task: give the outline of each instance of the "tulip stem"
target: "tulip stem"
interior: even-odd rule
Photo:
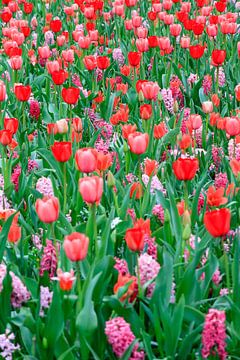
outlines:
[[[228,257],[226,252],[224,248],[224,243],[223,238],[222,236],[221,243],[222,241],[222,245],[224,256],[224,260],[226,275],[227,288],[228,288],[230,294],[230,275],[229,270]]]
[[[66,171],[66,162],[64,162],[63,165],[63,188],[64,192],[63,197],[64,195],[63,207],[63,211],[65,215],[66,212],[66,206],[67,190],[67,186]]]
[[[56,256],[58,259],[58,251],[56,238],[54,228],[54,222],[52,222],[51,225],[51,230],[52,234],[53,242],[56,252]]]
[[[76,309],[77,315],[80,312],[82,305],[81,287],[81,280],[80,267],[80,263],[78,260],[76,263],[77,282],[77,291],[78,297],[77,302]]]
[[[136,263],[137,271],[138,287],[139,301],[140,318],[141,319],[143,324],[144,324],[144,313],[143,309],[141,305],[141,299],[143,295],[143,290],[141,284],[140,272],[139,263],[139,253],[135,254],[137,255]]]
[[[187,210],[188,208],[188,192],[187,181],[184,181],[183,185],[184,187],[184,210]]]

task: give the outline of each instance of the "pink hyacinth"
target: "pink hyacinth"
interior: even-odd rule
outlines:
[[[144,240],[144,247],[145,247],[148,249],[146,250],[148,255],[149,255],[154,259],[158,258],[157,257],[157,245],[155,241],[155,238],[153,238],[147,235],[145,235]]]
[[[45,196],[54,196],[54,194],[52,182],[50,178],[42,177],[40,178],[39,178],[36,184],[36,190],[38,191]]]
[[[41,286],[40,289],[40,316],[44,316],[44,309],[48,309],[52,301],[53,292],[50,291],[48,287]]]
[[[46,271],[49,273],[49,277],[51,278],[55,276],[56,271],[57,267],[57,261],[56,250],[52,243],[52,241],[48,240],[47,239],[47,244],[44,248],[40,266],[40,276],[43,276],[45,271]]]
[[[225,173],[218,173],[217,175],[216,173],[214,184],[217,189],[221,187],[225,188],[227,185],[228,181],[227,174]]]
[[[125,352],[133,342],[135,340],[135,336],[131,330],[130,324],[125,321],[123,317],[116,317],[106,322],[105,331],[106,336],[109,343],[112,347],[113,351],[118,358],[121,358]],[[145,357],[143,351],[138,351],[139,345],[137,342],[133,350],[129,360],[143,360]]]
[[[146,253],[143,254],[142,253],[138,259],[138,263],[140,276],[140,281],[142,286],[143,286],[148,282],[151,280],[154,280],[157,276],[160,269],[160,266],[158,262],[152,257]],[[153,282],[148,286],[147,291],[147,297],[151,297],[153,293],[155,286],[155,282]]]
[[[226,331],[225,322],[226,318],[225,311],[220,311],[216,309],[209,309],[208,314],[206,315],[203,332],[202,333],[202,349],[201,353],[203,358],[208,358],[209,356],[218,354],[220,360],[225,360],[227,356],[226,347]]]
[[[126,263],[126,260],[117,258],[118,257],[114,257],[114,259],[116,262],[114,266],[114,267],[121,275],[125,275],[129,273],[127,261]]]
[[[28,301],[30,298],[30,294],[27,289],[25,285],[22,282],[19,277],[17,277],[11,270],[9,273],[12,279],[12,285],[11,302],[13,307],[16,308],[20,308],[24,302]],[[3,287],[3,282],[5,277],[7,273],[7,270],[6,265],[2,264],[0,266],[0,292],[2,291]]]
[[[16,351],[20,350],[20,345],[18,344],[14,345],[15,336],[13,333],[12,334],[8,328],[5,333],[1,334],[0,335],[0,355],[2,359],[11,360],[13,359],[13,355]]]
[[[234,139],[230,139],[228,144],[228,148],[229,160],[233,160],[231,159],[236,158],[239,162],[240,160],[240,143],[234,143],[235,141]]]
[[[162,205],[158,204],[156,204],[153,208],[152,212],[154,216],[155,215],[158,219],[159,220],[160,220],[163,225],[164,221],[164,207],[163,209]]]
[[[29,114],[33,119],[38,120],[40,115],[40,105],[38,101],[36,100],[30,100]]]
[[[162,89],[161,91],[161,95],[163,99],[164,104],[167,110],[171,113],[173,113],[173,109],[174,101],[172,93],[173,92],[169,89]]]
[[[212,77],[209,75],[205,75],[203,80],[202,83],[203,90],[205,95],[208,95],[212,88]]]

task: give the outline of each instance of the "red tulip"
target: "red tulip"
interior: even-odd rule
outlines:
[[[98,56],[97,59],[97,67],[102,70],[103,70],[107,69],[110,65],[110,61],[108,57],[106,56]]]
[[[12,223],[12,224],[8,233],[8,241],[12,243],[15,243],[19,241],[21,237],[21,227],[16,224],[17,223]]]
[[[137,52],[129,52],[128,55],[128,59],[129,63],[132,67],[136,67],[139,66],[141,59],[141,53]]]
[[[190,56],[194,59],[198,59],[202,57],[204,53],[204,48],[205,50],[204,46],[202,46],[198,44],[199,45],[193,45],[189,47],[190,52]]]
[[[54,142],[54,143],[51,148],[53,154],[56,160],[60,162],[67,162],[70,158],[72,154],[72,146],[71,142],[65,142],[61,141],[59,142]]]
[[[100,177],[96,176],[93,176],[89,177],[85,177],[80,179],[79,182],[79,188],[80,194],[81,194],[84,201],[89,204],[98,204],[100,201],[102,196],[103,190],[103,179]]]
[[[173,162],[173,165],[172,165],[174,173],[178,180],[184,180],[184,181],[193,179],[199,167],[199,164],[198,159],[194,158],[180,158]]]
[[[14,91],[16,98],[20,101],[25,102],[23,101],[28,101],[30,97],[31,93],[31,86],[27,85],[25,86],[21,84],[14,86]]]
[[[212,51],[212,62],[214,66],[221,66],[225,60],[226,56],[226,50],[220,50],[216,49]]]
[[[125,236],[125,240],[129,249],[133,251],[142,251],[144,247],[144,243],[145,233],[141,228],[132,228],[127,230]]]
[[[68,104],[76,104],[78,100],[80,94],[80,90],[78,88],[72,87],[68,87],[70,88],[63,88],[62,91],[62,97],[64,101]]]
[[[64,83],[68,76],[67,72],[64,70],[59,70],[57,71],[53,71],[51,75],[52,77],[52,79],[55,85],[62,85]]]
[[[134,198],[137,199],[137,200],[141,198],[143,194],[143,188],[140,182],[136,182],[134,183],[133,183],[130,189],[130,198]]]
[[[119,289],[120,289],[128,284],[129,284],[128,288],[127,289],[123,295],[121,296],[120,301],[124,301],[128,298],[130,302],[133,302],[135,299],[138,293],[138,288],[137,279],[135,276],[131,276],[130,274],[123,275],[120,273],[119,273],[117,282],[114,286],[114,294],[117,294]]]
[[[55,33],[60,31],[62,26],[62,24],[61,20],[57,19],[53,20],[50,21],[50,26],[51,30]]]
[[[148,146],[149,139],[149,135],[146,133],[134,132],[136,133],[129,134],[128,139],[128,143],[130,147],[131,152],[132,152],[139,155],[145,153],[146,150]]]
[[[0,82],[0,102],[5,101],[6,97],[6,88],[5,84],[1,81]]]
[[[141,119],[147,120],[151,118],[152,114],[152,108],[151,104],[145,104],[140,106],[140,115]]]
[[[46,223],[50,223],[54,222],[58,219],[59,215],[59,199],[53,196],[51,197],[44,197],[41,199],[37,199],[36,204],[36,211],[39,218],[42,222]]]
[[[215,210],[206,212],[204,216],[204,224],[208,232],[214,237],[220,237],[225,235],[229,232],[230,228],[231,214],[230,210],[226,208],[222,208]]]
[[[17,132],[19,123],[18,120],[19,119],[13,118],[5,118],[4,121],[4,126],[5,130],[8,130],[12,132],[12,134],[15,134]]]
[[[8,145],[12,142],[12,132],[9,130],[0,130],[0,142],[3,146],[7,146]]]
[[[161,123],[157,125],[154,125],[154,138],[157,139],[161,139],[167,132],[166,127],[164,122]]]
[[[89,238],[83,234],[77,232],[73,232],[72,234],[65,236],[63,246],[67,257],[72,261],[82,261],[87,255],[89,243]]]
[[[210,186],[207,192],[207,205],[211,206],[218,207],[227,203],[228,199],[222,195],[224,195],[225,188],[221,187],[217,189],[216,190],[214,186]]]

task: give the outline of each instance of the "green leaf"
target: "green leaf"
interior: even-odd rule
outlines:
[[[55,288],[54,291],[51,305],[48,311],[47,317],[46,328],[45,326],[44,336],[47,338],[49,346],[53,349],[54,348],[57,341],[61,335],[63,331],[64,325],[64,317],[62,308],[61,297],[59,286],[59,284],[55,284]]]
[[[6,326],[11,315],[11,303],[12,283],[12,279],[9,273],[8,271],[3,281],[3,288],[0,294],[0,310],[1,308],[0,315],[0,327],[1,333],[5,331],[6,327]]]
[[[2,261],[5,249],[8,236],[9,231],[14,217],[17,214],[15,213],[8,217],[8,218],[5,222],[0,233],[0,264]]]
[[[130,357],[135,345],[136,345],[137,341],[137,339],[135,339],[132,343],[127,349],[123,355],[120,359],[121,360],[128,360]]]

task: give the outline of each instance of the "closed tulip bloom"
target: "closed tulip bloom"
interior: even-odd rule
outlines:
[[[15,134],[17,132],[19,124],[18,119],[14,118],[5,118],[4,121],[4,126],[5,130],[9,130],[12,134]]]
[[[128,55],[128,59],[129,63],[132,67],[136,67],[139,66],[141,59],[141,53],[137,52],[129,52]]]
[[[97,152],[95,149],[91,148],[81,148],[83,149],[78,149],[75,155],[75,159],[78,170],[85,173],[89,173],[94,172],[97,168]]]
[[[50,75],[52,75],[54,71],[58,71],[57,72],[60,70],[60,66],[58,61],[56,60],[52,61],[47,61],[46,66],[47,70]]]
[[[193,45],[189,47],[190,52],[190,56],[194,59],[198,59],[202,57],[204,53],[204,48],[205,50],[204,46],[197,44],[199,45]]]
[[[121,296],[120,301],[124,301],[128,298],[129,302],[133,302],[135,299],[138,293],[138,290],[137,277],[126,274],[124,275],[120,273],[118,275],[118,280],[114,287],[113,292],[114,290],[114,294],[117,294],[119,290],[128,284],[129,285],[126,290],[125,293]]]
[[[147,120],[151,118],[152,114],[152,108],[151,104],[145,104],[140,106],[140,117],[145,120]]]
[[[51,20],[50,22],[50,26],[51,30],[55,33],[60,31],[62,26],[62,23],[60,19],[54,19],[56,20]]]
[[[96,176],[93,176],[89,177],[85,177],[80,179],[79,182],[79,191],[84,201],[89,204],[99,204],[100,201],[102,196],[103,190],[103,179],[100,177]]]
[[[189,48],[190,44],[190,37],[186,36],[182,36],[184,37],[181,37],[180,42],[181,47],[184,48]]]
[[[161,139],[167,132],[166,127],[164,122],[161,123],[157,125],[154,125],[154,138],[157,139]]]
[[[89,238],[83,234],[78,232],[73,232],[72,234],[65,236],[63,246],[67,257],[72,261],[80,261],[84,260],[87,255],[89,243]]]
[[[72,146],[71,142],[67,142],[61,141],[59,142],[54,142],[54,143],[51,148],[53,154],[56,160],[60,162],[67,162],[70,158],[72,154]]]
[[[14,86],[14,92],[17,99],[22,102],[27,101],[29,100],[31,93],[31,86],[27,85],[25,86],[21,84],[18,84]]]
[[[146,133],[134,132],[136,133],[129,134],[128,139],[128,143],[130,147],[131,152],[132,152],[138,155],[145,153],[145,152],[147,149],[149,141],[149,135]]]
[[[135,252],[136,251],[142,251],[144,247],[144,243],[145,233],[142,229],[138,228],[132,228],[127,230],[125,236],[125,240],[129,249]]]
[[[38,216],[40,220],[41,221],[45,223],[50,223],[54,222],[58,219],[59,215],[59,201],[57,197],[52,196],[50,197],[44,197],[41,199],[37,199],[35,207],[36,207],[36,211]]]
[[[226,50],[220,50],[216,49],[212,51],[212,62],[214,66],[221,66],[225,60],[226,56]]]
[[[8,233],[8,241],[12,243],[15,243],[19,241],[21,237],[21,227],[15,223],[12,223],[12,224]]]
[[[167,50],[171,47],[170,39],[167,37],[159,37],[159,46],[160,50],[166,51]]]
[[[240,161],[235,158],[233,158],[230,162],[230,166],[234,175],[235,175],[237,178],[240,173]]]
[[[181,32],[182,28],[183,27],[179,24],[171,24],[170,27],[170,34],[175,37],[179,36]]]
[[[196,174],[197,171],[199,167],[199,164],[198,159],[194,158],[179,158],[175,162],[174,161],[172,166],[175,175],[178,180],[184,180],[184,181],[188,180],[192,180]]]
[[[217,36],[218,30],[218,28],[216,24],[211,24],[213,25],[208,25],[206,29],[206,31],[208,35],[208,36],[213,37]]]
[[[110,153],[105,154],[104,152],[97,152],[97,170],[101,171],[102,172],[107,170],[112,164],[112,158],[110,154]]]
[[[0,102],[1,102],[5,101],[6,97],[6,88],[5,84],[1,81],[0,82]]]
[[[78,88],[72,87],[68,87],[70,88],[63,88],[62,91],[62,97],[65,103],[72,105],[77,103],[78,99],[79,99],[80,91]]]
[[[62,134],[64,134],[68,132],[68,123],[66,119],[61,119],[57,121],[55,125],[56,127],[57,133]]]
[[[110,65],[110,59],[106,56],[97,56],[97,67],[102,70],[103,70],[107,69]]]
[[[204,113],[208,114],[212,112],[213,110],[213,105],[212,101],[206,101],[202,103],[202,109]]]
[[[83,62],[86,69],[90,71],[94,70],[97,66],[97,62],[95,56],[91,55],[87,56],[86,55],[83,59]]]
[[[43,59],[47,59],[49,58],[51,54],[50,50],[48,46],[42,46],[44,47],[39,47],[38,49],[38,53],[41,58]]]
[[[189,121],[191,126],[193,130],[195,130],[199,129],[202,125],[202,119],[200,115],[196,114],[191,114],[189,117]]]
[[[230,210],[226,208],[222,208],[220,209],[209,211],[207,211],[204,216],[204,224],[208,232],[214,237],[221,237],[227,234],[230,231],[231,214]]]
[[[230,118],[226,118],[225,129],[228,135],[232,136],[236,136],[240,134],[240,122],[239,118],[235,117],[228,117]]]
[[[7,146],[8,145],[12,142],[12,132],[9,130],[0,130],[0,142],[3,146]]]
[[[82,120],[80,118],[76,117],[72,119],[72,124],[74,131],[78,133],[82,132]]]
[[[68,77],[68,75],[66,71],[64,70],[60,70],[56,71],[57,70],[53,71],[51,75],[52,77],[52,79],[55,85],[61,85],[65,82]]]
[[[238,84],[235,88],[235,92],[236,100],[239,101],[240,101],[240,84]]]
[[[149,81],[142,84],[142,91],[145,99],[150,100],[155,100],[157,97],[160,89],[158,83],[156,82]]]
[[[23,61],[22,56],[15,56],[11,57],[9,61],[10,63],[11,68],[14,70],[20,70],[22,67]]]

